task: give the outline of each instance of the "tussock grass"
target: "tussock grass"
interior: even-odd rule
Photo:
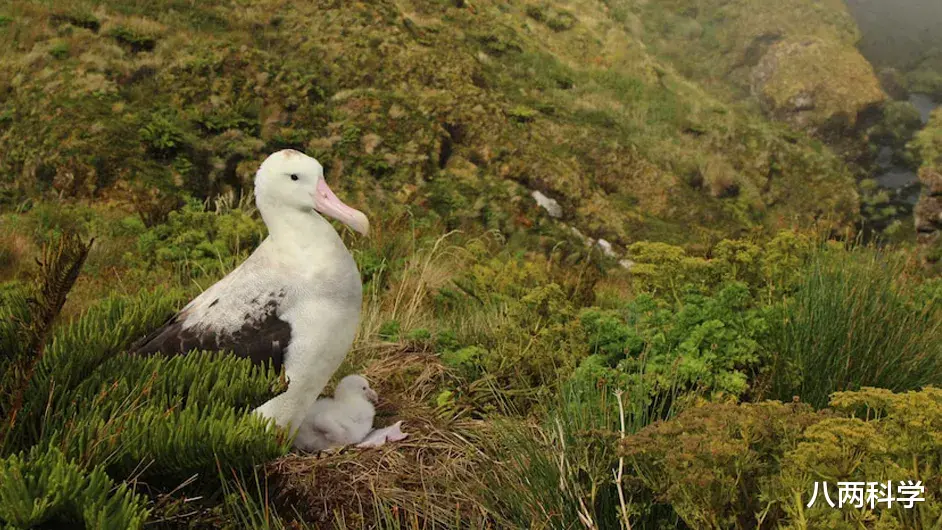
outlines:
[[[780,317],[771,321],[770,345],[776,356],[772,380],[773,397],[788,401],[794,396],[817,407],[826,406],[831,392],[858,389],[865,386],[881,387],[896,391],[910,390],[942,382],[942,303],[939,299],[914,296],[907,288],[905,263],[895,255],[871,249],[859,249],[853,252],[820,255],[810,264],[792,299],[788,301]]]
[[[499,420],[495,436],[484,441],[487,455],[486,471],[474,478],[478,493],[500,527],[512,528],[595,529],[621,529],[657,528],[659,524],[678,525],[679,521],[672,511],[656,504],[634,474],[629,463],[616,452],[618,441],[657,421],[672,417],[680,407],[670,396],[652,397],[640,389],[623,391],[603,385],[590,386],[576,383],[559,388],[554,400],[544,403],[545,411],[530,421]]]

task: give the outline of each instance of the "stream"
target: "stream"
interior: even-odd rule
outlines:
[[[901,165],[895,161],[900,158],[892,146],[883,146],[877,156],[875,173],[874,178],[881,188],[890,191],[892,199],[891,204],[898,207],[907,215],[911,214],[912,208],[918,201],[921,187],[916,169]],[[934,101],[929,95],[914,93],[910,95],[909,100],[919,111],[923,125],[928,124],[931,113],[941,105]]]
[[[844,0],[862,35],[857,47],[877,71],[890,68],[896,70],[903,80],[903,87],[907,88],[906,76],[913,72],[938,70],[939,66],[930,59],[942,49],[942,33],[938,29],[942,23],[942,0]],[[887,205],[873,205],[879,209],[891,205],[889,218],[874,220],[874,229],[896,221],[911,223],[914,206],[918,201],[921,188],[913,162],[906,163],[905,148],[898,145],[878,147],[876,162],[870,169],[870,178],[875,180],[879,190],[886,192],[890,199]],[[927,94],[912,92],[907,99],[919,112],[924,127],[931,113],[940,104]]]

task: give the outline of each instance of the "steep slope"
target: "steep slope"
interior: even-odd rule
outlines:
[[[539,2],[283,2],[279,1],[134,3],[78,1],[62,8],[39,2],[2,2],[0,74],[0,182],[7,205],[34,196],[114,198],[160,218],[179,189],[199,197],[248,186],[257,163],[272,149],[295,146],[320,158],[354,203],[369,201],[374,209],[417,206],[457,226],[473,222],[511,233],[553,226],[528,195],[537,189],[561,203],[564,221],[587,234],[623,245],[643,238],[685,243],[706,242],[753,227],[789,225],[823,217],[841,225],[854,220],[858,203],[852,180],[842,162],[816,141],[700,88],[647,51],[636,22],[622,8],[595,1]]]
[[[668,59],[689,77],[703,83],[726,100],[756,100],[768,115],[810,132],[832,136],[843,134],[857,125],[858,119],[877,109],[886,98],[870,64],[856,48],[860,33],[843,0],[812,1],[808,0],[669,0],[656,2],[638,2],[634,10],[645,23],[645,37],[657,54]]]

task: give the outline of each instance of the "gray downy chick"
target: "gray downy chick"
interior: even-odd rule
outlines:
[[[332,398],[319,398],[309,411],[299,430],[294,444],[296,448],[307,451],[318,451],[360,442],[371,432],[375,413],[374,403],[378,398],[376,392],[370,388],[368,381],[360,375],[351,375],[343,378],[338,384]]]

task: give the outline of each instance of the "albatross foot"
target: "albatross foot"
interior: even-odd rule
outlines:
[[[361,448],[374,448],[382,446],[387,442],[401,441],[407,437],[408,433],[402,432],[401,427],[402,422],[401,420],[392,425],[374,430],[368,434],[364,440],[359,443],[356,447]]]

